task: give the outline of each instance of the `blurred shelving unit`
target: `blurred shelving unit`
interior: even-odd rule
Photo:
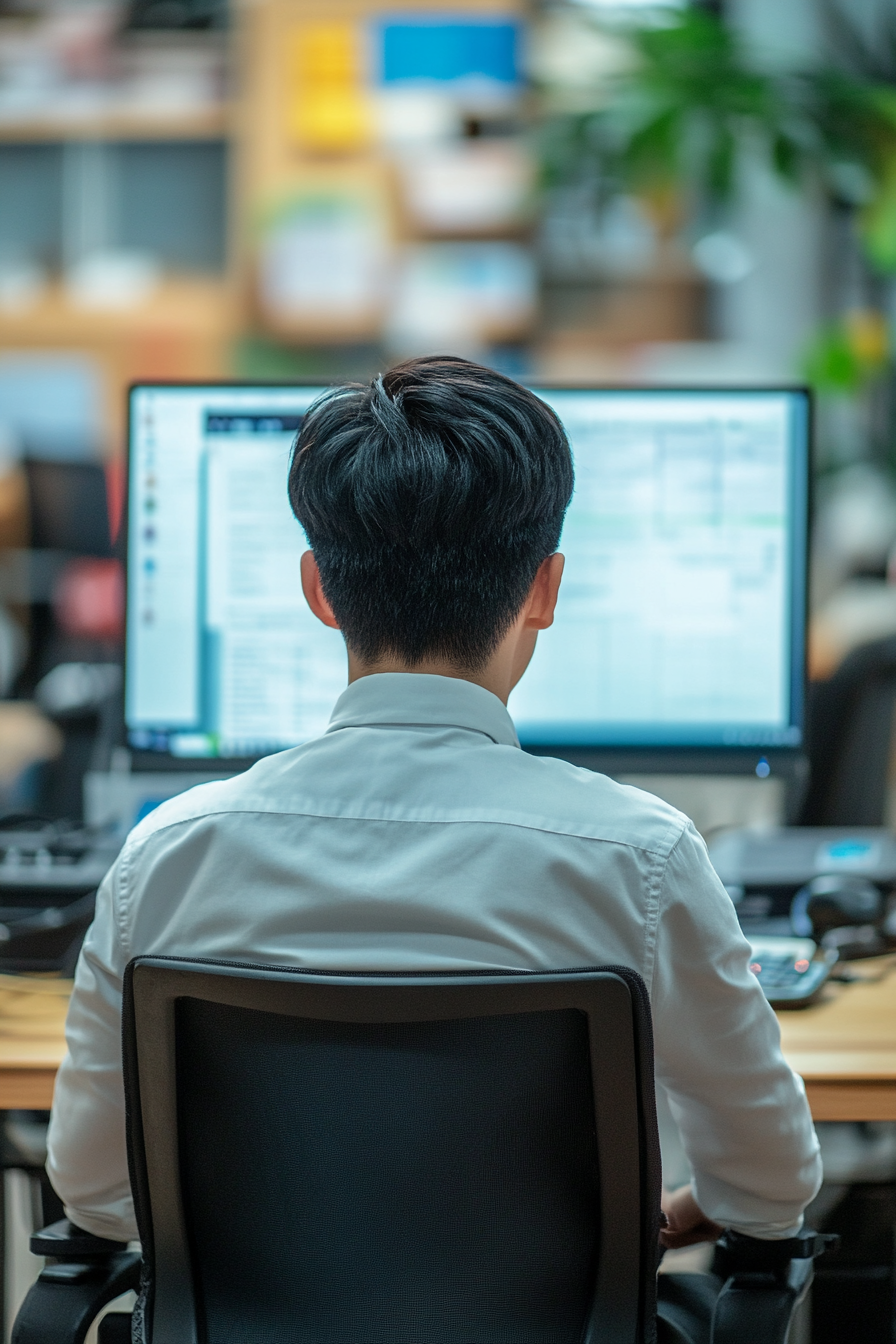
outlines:
[[[148,296],[136,303],[108,309],[84,307],[71,299],[60,282],[49,285],[33,303],[17,311],[4,311],[0,317],[0,351],[31,352],[76,352],[94,357],[104,373],[105,414],[111,446],[123,443],[125,403],[124,390],[130,381],[142,379],[214,378],[227,375],[231,348],[238,326],[238,314],[231,286],[222,279],[180,276],[161,280]]]
[[[169,113],[127,108],[105,108],[94,112],[65,109],[44,115],[14,116],[0,114],[0,144],[24,145],[38,143],[60,143],[78,141],[122,142],[221,141],[229,137],[231,130],[231,106],[222,102],[206,108],[185,112],[176,109]]]
[[[240,324],[229,255],[230,163],[233,152],[233,111],[227,85],[230,39],[225,33],[127,33],[102,41],[83,67],[64,72],[59,37],[49,16],[43,47],[40,25],[0,20],[0,374],[6,361],[30,358],[35,367],[73,355],[93,363],[102,389],[104,427],[95,450],[114,455],[123,447],[125,387],[134,378],[226,377]]]
[[[244,13],[242,95],[237,111],[239,143],[237,265],[246,312],[258,331],[292,344],[378,342],[393,356],[429,348],[480,349],[495,341],[521,341],[530,334],[535,319],[537,286],[530,245],[533,171],[519,134],[523,86],[520,51],[524,7],[515,0],[409,0],[389,5],[368,0],[260,0]]]
[[[536,321],[538,290],[532,246],[534,171],[521,134],[525,99],[521,52],[525,0],[257,0],[232,10],[230,30],[186,33],[128,32],[113,42],[112,78],[66,78],[40,94],[3,76],[18,68],[4,57],[5,32],[25,69],[43,59],[32,30],[0,24],[0,365],[7,352],[88,353],[101,370],[108,430],[104,449],[115,452],[122,443],[123,386],[134,377],[224,377],[238,370],[240,349],[278,350],[302,363],[303,351],[341,367],[339,351],[366,347],[376,361],[430,347],[485,353],[493,343],[520,343],[529,337]]]
[[[658,343],[690,343],[703,337],[707,322],[707,285],[685,250],[676,244],[658,248],[654,256],[634,274],[605,276],[572,282],[568,279],[543,286],[541,329],[533,353],[539,378],[556,383],[638,381],[644,352]]]
[[[309,367],[338,376],[354,367],[374,367],[403,355],[441,348],[491,359],[498,346],[542,376],[569,381],[627,378],[644,343],[698,339],[706,330],[706,288],[685,251],[669,240],[639,261],[631,251],[645,222],[620,216],[612,238],[588,237],[581,205],[554,217],[553,265],[527,130],[534,106],[522,53],[532,14],[525,0],[254,0],[232,6],[229,27],[197,31],[124,31],[102,49],[99,75],[79,69],[47,84],[35,27],[0,19],[0,366],[8,353],[85,354],[96,361],[104,391],[106,453],[122,446],[124,387],[132,378],[229,377],[251,364],[253,377]],[[132,0],[132,15],[188,6],[207,0]],[[615,271],[619,237],[628,249]],[[48,29],[53,59],[61,40]],[[576,267],[577,249],[592,259]]]

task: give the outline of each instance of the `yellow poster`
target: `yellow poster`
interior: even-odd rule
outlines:
[[[373,120],[367,77],[364,31],[359,24],[346,21],[309,22],[292,30],[287,45],[288,75],[287,133],[291,142],[309,152],[338,153],[352,152],[366,147],[372,140]]]

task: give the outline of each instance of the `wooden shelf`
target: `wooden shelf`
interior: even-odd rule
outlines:
[[[99,309],[73,304],[61,283],[51,286],[34,305],[19,311],[0,310],[0,352],[76,352],[95,359],[103,379],[105,436],[102,448],[110,454],[123,450],[127,384],[141,380],[218,379],[229,375],[232,347],[239,328],[239,308],[231,286],[224,279],[174,277],[164,280],[146,300],[128,307]]]
[[[92,307],[73,302],[61,282],[50,285],[34,303],[19,309],[0,309],[0,346],[45,344],[49,346],[67,345],[134,335],[149,336],[155,332],[173,330],[186,334],[224,333],[233,329],[233,290],[224,280],[213,278],[176,277],[164,280],[146,299],[134,304],[118,307]]]
[[[170,112],[151,111],[134,108],[109,109],[79,114],[70,108],[38,117],[13,117],[0,111],[0,144],[92,141],[170,141],[215,140],[227,138],[231,131],[231,109],[226,103],[193,110],[172,108]]]

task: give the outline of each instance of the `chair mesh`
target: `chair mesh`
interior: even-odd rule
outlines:
[[[588,1312],[599,1241],[597,1163],[586,1017],[570,1010],[421,1023],[345,1024],[302,1019],[182,998],[177,1009],[179,1136],[186,1218],[191,1245],[201,1338],[208,1344],[519,1344],[579,1344]]]

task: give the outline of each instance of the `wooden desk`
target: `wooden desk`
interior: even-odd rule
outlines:
[[[858,983],[829,985],[818,1003],[807,1009],[779,1013],[783,1044],[788,1060],[804,1079],[815,1120],[896,1120],[896,956],[856,964],[853,970],[864,978]],[[70,982],[0,976],[0,1109],[48,1109],[51,1104],[55,1075],[65,1050],[63,1030]]]
[[[56,1073],[65,1051],[64,1024],[71,986],[70,981],[0,975],[0,1109],[50,1109]]]
[[[815,1120],[896,1120],[896,957],[890,956],[853,964],[850,969],[863,980],[849,984],[830,983],[817,1003],[805,1009],[779,1012],[785,1056],[804,1081]]]

